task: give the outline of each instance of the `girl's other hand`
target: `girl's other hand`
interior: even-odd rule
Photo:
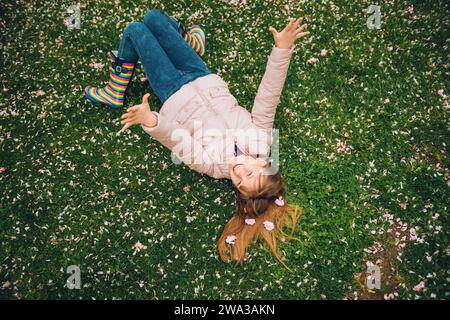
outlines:
[[[149,93],[148,93],[143,96],[141,104],[128,108],[127,111],[121,118],[122,119],[121,124],[125,124],[119,132],[125,132],[130,127],[135,124],[142,124],[148,127],[152,127],[156,126],[157,122],[157,118],[151,111],[148,101]]]
[[[282,30],[284,31],[278,32],[274,27],[269,27],[269,31],[271,31],[273,35],[275,42],[275,46],[279,48],[286,49],[290,49],[297,39],[301,38],[309,34],[309,32],[303,32],[307,27],[306,23],[300,26],[303,18],[300,17],[299,19],[291,18],[289,24]]]

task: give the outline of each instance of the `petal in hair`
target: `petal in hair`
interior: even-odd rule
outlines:
[[[274,229],[274,223],[270,221],[267,221],[267,220],[263,222],[263,224],[266,230],[271,231]]]
[[[236,236],[232,235],[228,236],[227,235],[226,242],[226,243],[234,245],[232,244],[235,244],[236,238],[237,240]]]
[[[275,200],[275,204],[279,206],[284,206],[285,204],[284,200],[282,196],[278,196],[280,197]]]
[[[250,225],[254,225],[256,221],[254,220],[256,219],[245,219],[245,224]]]

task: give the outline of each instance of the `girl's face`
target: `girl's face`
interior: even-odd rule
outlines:
[[[268,162],[262,159],[256,158],[246,155],[240,155],[232,159],[229,165],[231,180],[238,190],[243,190],[250,193],[256,192],[261,189],[261,187],[264,183],[267,176],[262,174],[264,169],[268,166]]]

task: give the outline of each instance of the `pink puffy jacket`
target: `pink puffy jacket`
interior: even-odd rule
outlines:
[[[266,69],[258,90],[251,113],[239,105],[235,97],[230,92],[227,84],[218,74],[211,74],[196,79],[184,85],[166,100],[159,112],[152,112],[159,118],[156,126],[151,128],[141,125],[144,130],[169,149],[183,162],[189,167],[197,172],[204,173],[214,178],[230,178],[229,168],[227,160],[234,155],[234,143],[247,154],[269,155],[272,138],[271,132],[277,107],[287,74],[292,54],[295,48],[295,44],[289,49],[283,49],[273,46],[272,50],[267,62]],[[258,131],[258,135],[250,134],[245,134],[249,129]],[[229,132],[239,132],[230,140]]]

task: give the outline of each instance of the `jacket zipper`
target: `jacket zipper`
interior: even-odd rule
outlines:
[[[199,94],[203,101],[205,101],[209,109],[218,117],[223,120],[223,121],[226,125],[226,128],[229,129],[229,127],[222,115],[221,115],[216,111],[215,111],[210,102],[204,95],[202,92],[202,91],[195,83],[194,85],[192,81],[190,84],[194,87],[195,91]],[[234,142],[236,143],[236,141],[234,138]],[[229,175],[229,172],[228,173]]]

